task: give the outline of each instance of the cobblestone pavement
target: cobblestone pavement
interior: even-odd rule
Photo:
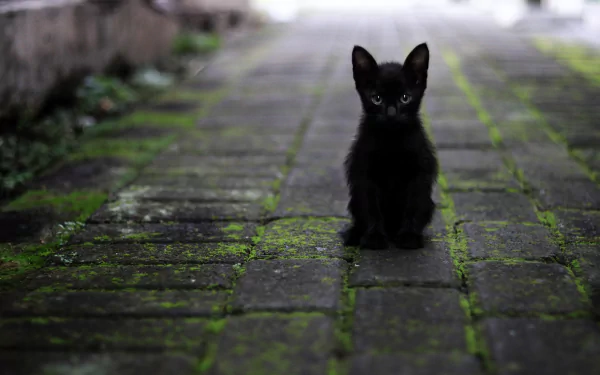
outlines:
[[[163,124],[155,130],[176,132],[176,140],[89,218],[87,225],[50,257],[50,264],[25,278],[1,295],[0,362],[1,374],[170,374],[335,375],[600,374],[600,191],[597,184],[600,169],[599,86],[482,15],[416,7],[396,16],[310,14],[291,26],[277,27],[248,43],[225,51],[200,77],[182,87],[178,98],[149,106],[146,123]],[[378,60],[403,59],[411,48],[425,40],[431,49],[430,82],[423,113],[438,149],[442,173],[435,198],[440,209],[430,229],[432,239],[425,249],[414,251],[359,251],[342,247],[337,233],[347,222],[347,194],[340,167],[356,128],[360,109],[351,74],[350,52],[354,44],[364,45]],[[198,121],[170,128],[168,114],[192,111]],[[120,137],[148,135],[121,131]]]

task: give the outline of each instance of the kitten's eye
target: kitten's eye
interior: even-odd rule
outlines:
[[[373,95],[371,98],[373,103],[376,105],[380,105],[382,102],[382,98],[378,95]]]
[[[402,104],[406,104],[410,102],[411,98],[411,96],[406,94],[403,94],[400,99],[400,100]]]

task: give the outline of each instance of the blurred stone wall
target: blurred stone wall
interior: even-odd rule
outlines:
[[[42,1],[0,1],[0,131],[4,126],[2,119],[10,118],[26,109],[31,113],[38,111],[48,96],[58,92],[61,86],[77,80],[85,74],[100,73],[117,62],[134,66],[155,61],[170,52],[173,39],[178,30],[178,24],[173,17],[152,8],[148,0],[46,0]]]

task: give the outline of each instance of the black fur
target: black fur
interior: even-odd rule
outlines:
[[[420,248],[424,246],[423,230],[431,221],[435,208],[431,195],[437,176],[438,167],[434,149],[423,128],[419,113],[420,104],[426,90],[429,53],[427,45],[423,43],[414,48],[403,64],[392,62],[378,64],[366,50],[359,46],[355,46],[352,53],[353,73],[356,89],[362,102],[363,112],[357,134],[345,162],[346,175],[350,198],[348,208],[353,220],[352,225],[343,232],[344,245],[375,249],[387,248],[390,243],[400,248]]]

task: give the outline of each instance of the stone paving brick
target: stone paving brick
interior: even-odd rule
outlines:
[[[141,201],[126,199],[107,203],[92,215],[89,221],[93,223],[136,222],[152,223],[171,222],[175,221],[184,222],[198,222],[210,220],[258,220],[261,216],[263,208],[261,203],[197,203],[186,201],[163,202]]]
[[[553,181],[549,183],[540,183],[535,195],[541,202],[544,209],[554,209],[558,208],[577,209],[589,209],[600,210],[600,188],[594,182],[587,180],[578,181],[568,180],[561,181]]]
[[[223,243],[171,243],[167,244],[155,243],[147,243],[143,244],[131,243],[103,244],[87,244],[64,247],[49,257],[49,264],[60,265],[95,264],[129,264],[133,265],[148,264],[177,264],[186,263],[190,264],[203,263],[239,263],[245,260],[250,251],[250,244],[230,242]]]
[[[467,247],[470,256],[474,258],[515,258],[535,260],[538,259],[546,259],[557,255],[561,252],[559,247],[546,228],[538,225],[530,225],[501,223],[475,224],[467,223],[464,227],[464,231],[467,237],[468,242]]]
[[[203,202],[251,202],[262,201],[271,195],[268,189],[251,188],[243,189],[225,189],[186,187],[172,187],[133,185],[128,188],[115,194],[117,197],[124,200],[129,199],[159,201],[180,201]]]
[[[580,166],[573,160],[569,158],[565,150],[560,146],[546,143],[542,144],[531,143],[525,148],[512,149],[511,153],[517,167],[523,171],[528,181],[535,184],[536,182],[545,183],[550,181],[563,180],[588,180],[588,176],[584,172]]]
[[[349,281],[351,286],[404,285],[418,285],[456,286],[460,284],[445,242],[428,242],[423,250],[389,250],[361,252],[359,258],[354,263]]]
[[[350,223],[348,220],[335,218],[312,219],[296,218],[273,221],[266,226],[265,232],[256,248],[256,256],[268,258],[273,257],[281,258],[290,257],[300,257],[323,256],[343,258],[349,256],[345,250],[339,233]]]
[[[190,175],[167,176],[160,174],[150,174],[142,173],[139,178],[135,181],[136,185],[143,186],[172,187],[188,187],[214,189],[248,189],[252,188],[261,189],[268,189],[272,188],[273,182],[273,178],[269,177],[254,177],[214,175],[205,176],[201,177]]]
[[[509,188],[516,189],[520,186],[504,165],[500,156],[497,152],[493,151],[469,150],[462,150],[439,150],[438,155],[440,166],[444,173],[449,189],[456,190],[497,190],[504,191]]]
[[[269,154],[278,155],[285,154],[292,145],[294,138],[293,134],[281,135],[232,136],[222,139],[197,139],[191,138],[182,140],[178,145],[179,150],[183,152],[194,152],[198,154],[212,154],[235,155],[262,155]]]
[[[594,211],[559,210],[555,210],[554,214],[556,218],[558,230],[563,234],[568,242],[587,241],[595,241],[600,242],[600,212]]]
[[[322,187],[286,188],[285,187],[281,195],[280,202],[277,208],[271,217],[276,218],[285,218],[301,216],[326,217],[334,216],[339,217],[350,217],[347,211],[348,197],[348,193],[347,189],[324,190]]]
[[[207,373],[213,375],[236,375],[242,373],[252,373],[264,375],[278,375],[282,374],[299,375],[320,375],[327,372],[329,355],[334,346],[334,319],[322,315],[312,314],[274,315],[265,315],[237,317],[229,317],[224,332],[220,335],[213,366]]]
[[[187,288],[191,289],[213,287],[231,288],[235,272],[231,265],[225,264],[204,264],[200,265],[186,265],[174,266],[170,265],[148,266],[111,265],[96,267],[83,266],[79,267],[49,267],[23,280],[23,286],[32,289],[43,287],[51,287],[77,289],[113,289],[132,288],[155,289]]]
[[[243,311],[258,311],[271,310],[288,311],[317,310],[334,311],[339,308],[342,286],[342,278],[347,266],[347,262],[340,260],[314,259],[301,259],[299,260],[262,260],[252,261],[247,264],[244,275],[240,278],[234,292],[233,309]]]
[[[25,294],[19,293],[0,296],[0,314],[6,317],[13,316],[24,317],[31,316],[74,317],[170,317],[193,316],[206,316],[222,314],[229,294],[223,291],[137,291],[133,292],[123,291],[116,292],[100,291],[33,292]]]
[[[289,189],[313,187],[318,187],[325,190],[329,190],[333,188],[337,190],[347,190],[343,167],[343,159],[338,161],[342,163],[333,163],[329,160],[332,159],[331,154],[326,154],[325,160],[321,160],[315,161],[315,159],[322,159],[313,151],[308,152],[303,149],[298,156],[298,161],[299,165],[291,171],[285,187]],[[306,164],[301,164],[304,160],[302,159],[308,159]],[[335,149],[335,153],[339,156],[340,152]],[[346,151],[342,154],[345,158]],[[319,153],[326,152],[319,150]]]
[[[425,353],[419,354],[415,353],[407,354],[399,353],[397,354],[361,355],[354,358],[351,365],[350,375],[369,375],[373,374],[382,375],[396,375],[400,374],[421,375],[428,375],[433,374],[442,375],[475,375],[482,374],[478,360],[474,356],[440,353]]]
[[[520,222],[529,222],[534,223],[538,221],[537,217],[530,202],[525,195],[517,193],[503,192],[470,192],[466,193],[454,193],[450,195],[453,200],[456,212],[461,219],[472,221],[497,221]]]
[[[567,252],[575,258],[574,262],[574,271],[577,277],[581,277],[586,287],[588,295],[590,298],[594,311],[597,316],[600,316],[600,244],[572,244],[567,247]]]
[[[488,130],[484,125],[478,122],[447,122],[441,119],[437,121],[433,118],[431,129],[432,137],[438,150],[449,149],[492,149],[492,145]]]
[[[33,319],[4,319],[0,324],[0,332],[3,339],[0,342],[0,349],[55,350],[73,349],[82,350],[106,350],[111,349],[130,350],[199,349],[205,345],[203,335],[207,321],[195,319],[121,319],[117,320],[93,319],[31,318]]]
[[[69,243],[75,244],[92,242],[90,243],[157,243],[180,242],[191,242],[250,241],[255,232],[256,224],[232,222],[204,222],[206,223],[189,224],[106,224],[88,225],[83,232],[76,234]]]
[[[560,264],[525,263],[479,262],[469,266],[469,283],[484,314],[511,314],[567,313],[586,309],[581,296],[573,279],[566,268]]]
[[[536,319],[494,319],[485,319],[483,324],[485,336],[499,375],[516,375],[543,374],[553,375],[566,374],[589,375],[596,374],[600,364],[600,331],[595,323],[587,320],[547,321]]]
[[[589,147],[579,147],[572,150],[572,151],[579,159],[584,161],[587,166],[588,166],[596,172],[600,172],[600,152],[598,152],[597,144]]]
[[[356,306],[353,332],[354,348],[357,353],[369,352],[375,354],[381,353],[458,351],[466,350],[464,327],[466,316],[459,303],[459,294],[456,290],[448,289],[416,288],[390,288],[388,289],[359,289],[356,294]]]
[[[151,104],[143,105],[140,108],[141,110],[151,112],[183,113],[188,112],[194,112],[202,108],[201,104],[198,100],[188,101],[179,100],[175,101],[171,100],[163,100]]]
[[[171,374],[186,375],[193,374],[197,359],[192,356],[173,353],[168,354],[150,353],[72,353],[36,352],[0,351],[0,366],[6,375],[57,374],[72,374],[93,372],[99,374],[137,375],[141,373],[149,373],[159,375],[167,375]]]
[[[151,165],[144,169],[144,173],[151,174],[165,174],[175,176],[180,175],[197,177],[202,178],[211,176],[252,177],[267,177],[272,179],[282,177],[281,169],[284,163],[273,163],[260,166],[246,166],[242,164],[234,165],[226,167],[206,165],[200,161],[195,165],[188,165],[182,164],[172,167],[157,165]],[[281,155],[273,155],[274,159],[278,159]]]
[[[180,154],[178,149],[173,149],[155,160],[145,168],[145,173],[181,174],[201,176],[218,174],[240,176],[261,176],[276,177],[280,175],[281,166],[285,164],[286,160],[284,155],[260,155],[238,156],[218,155],[220,156]]]

